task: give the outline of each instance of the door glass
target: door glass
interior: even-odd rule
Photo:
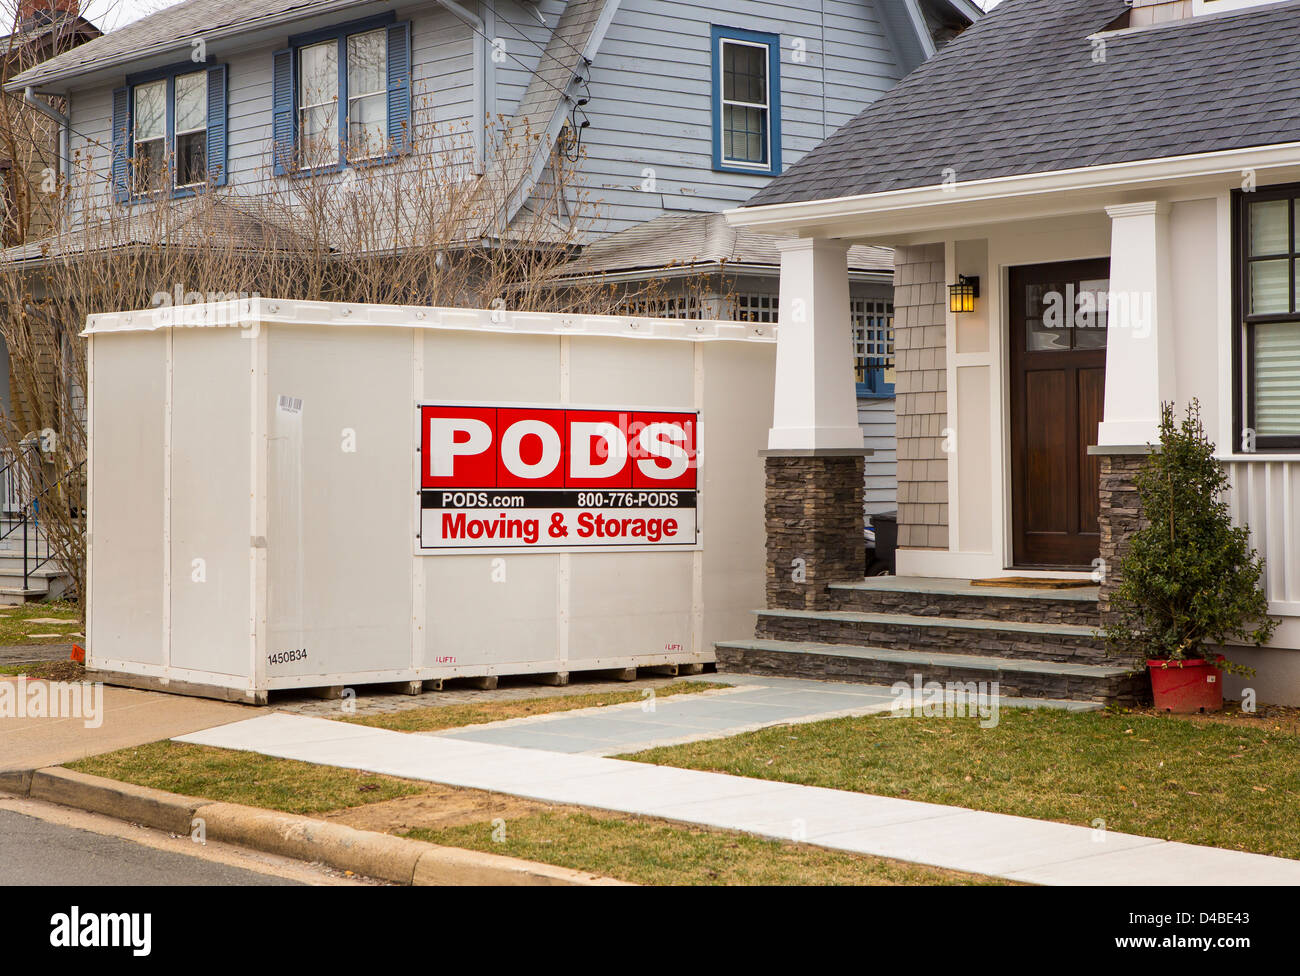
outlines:
[[[1063,280],[1025,284],[1025,299],[1026,351],[1059,351],[1075,349],[1105,349],[1108,318],[1109,280],[1099,279]]]

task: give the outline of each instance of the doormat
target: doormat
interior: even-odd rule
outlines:
[[[970,580],[971,586],[996,587],[1011,587],[1037,589],[1064,589],[1088,587],[1097,585],[1095,581],[1088,579],[1043,578],[1020,577],[1004,577],[1000,578],[980,579]]]

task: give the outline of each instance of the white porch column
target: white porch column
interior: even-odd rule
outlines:
[[[1103,420],[1098,433],[1099,447],[1137,447],[1158,441],[1161,402],[1174,399],[1175,388],[1168,206],[1154,201],[1106,207],[1112,222],[1110,266],[1110,293]]]
[[[798,238],[781,244],[780,302],[773,421],[768,444],[769,451],[816,452],[863,448],[863,435],[858,425],[851,336],[847,258],[848,242],[816,238]]]

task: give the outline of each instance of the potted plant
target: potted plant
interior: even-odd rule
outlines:
[[[1211,649],[1228,641],[1261,645],[1270,639],[1278,622],[1267,617],[1267,598],[1260,585],[1264,561],[1250,545],[1248,529],[1233,525],[1225,495],[1230,483],[1203,428],[1198,401],[1193,400],[1181,422],[1175,422],[1172,403],[1163,404],[1159,447],[1153,451],[1135,478],[1143,519],[1118,567],[1119,583],[1111,598],[1112,619],[1104,630],[1111,646],[1146,658],[1157,708],[1174,712],[1217,711],[1222,705],[1222,673],[1254,674],[1254,670],[1231,662]]]

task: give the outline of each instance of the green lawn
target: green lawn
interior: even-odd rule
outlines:
[[[589,813],[504,797],[507,803],[530,810],[505,822],[505,842],[493,840],[497,819],[436,829],[409,826],[410,811],[381,812],[369,826],[440,844],[514,856],[647,884],[882,884],[907,885],[999,884],[993,879],[877,858],[829,851],[806,845],[762,840],[747,836],[593,811]],[[69,763],[68,769],[197,797],[311,816],[437,791],[445,797],[450,789],[426,783],[264,756],[254,753],[163,741]]]
[[[460,727],[521,717],[646,700],[646,688],[631,688],[625,691],[616,691],[438,706],[350,717],[339,717],[341,721],[402,732],[421,732]],[[676,695],[689,694],[730,687],[724,684],[701,681],[677,681],[653,690],[655,699]]]
[[[85,773],[200,798],[236,803],[302,815],[315,815],[343,808],[416,794],[425,789],[427,784],[380,775],[265,756],[256,753],[222,749],[165,740],[68,763],[68,768]]]
[[[998,726],[981,730],[976,719],[871,716],[772,728],[732,738],[650,750],[621,758],[918,800],[1090,826],[1100,818],[1110,830],[1300,859],[1300,736],[1291,728],[1261,720],[1259,727],[1116,712],[1070,713],[1054,710],[1003,709]]]
[[[65,643],[76,641],[84,643],[83,638],[71,636],[75,632],[81,631],[80,608],[77,603],[52,602],[28,603],[20,606],[0,607],[0,645],[7,645]],[[59,618],[62,622],[54,624],[48,623],[31,623],[32,618],[51,619]],[[34,637],[33,634],[54,636]]]
[[[542,813],[504,823],[504,841],[493,840],[494,824],[484,823],[434,830],[414,829],[406,835],[439,844],[539,861],[643,884],[670,885],[942,885],[1006,884],[997,880],[885,859],[838,852],[806,845],[765,840],[746,835],[688,827],[655,820],[623,818],[599,814],[560,812]]]

